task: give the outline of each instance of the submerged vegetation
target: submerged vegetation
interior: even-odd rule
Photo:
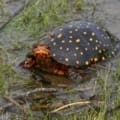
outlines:
[[[30,6],[24,8],[24,10],[8,24],[7,28],[3,31],[7,32],[3,35],[9,36],[6,39],[12,36],[12,39],[14,38],[14,34],[20,33],[18,32],[24,33],[24,32],[31,37],[41,36],[41,35],[54,29],[55,27],[60,25],[67,21],[74,19],[74,15],[78,13],[80,14],[81,10],[83,6],[83,0],[34,0]],[[117,67],[115,71],[112,70],[112,66],[98,71],[97,73],[96,84],[99,84],[101,89],[99,90],[100,94],[101,95],[92,96],[94,99],[94,97],[103,102],[102,103],[102,104],[97,107],[96,106],[88,105],[86,109],[82,110],[81,110],[79,105],[77,106],[72,106],[67,109],[72,108],[73,108],[73,111],[65,112],[68,110],[61,110],[59,115],[59,112],[54,115],[53,113],[51,116],[50,110],[47,114],[47,111],[43,110],[43,112],[41,116],[37,117],[35,116],[37,113],[34,116],[34,111],[30,110],[32,109],[27,109],[28,115],[26,119],[29,120],[39,120],[42,116],[42,120],[49,120],[53,119],[58,120],[67,120],[65,119],[74,120],[103,120],[107,117],[112,119],[109,120],[119,120],[120,116],[120,113],[116,110],[119,109],[120,103],[120,64],[119,59],[117,62],[116,60]],[[11,45],[10,49],[16,48],[12,51],[12,52],[9,51],[9,47],[4,48],[4,44],[6,45],[6,40],[5,42],[1,41],[5,39],[0,39],[0,91],[0,95],[1,97],[5,95],[6,94],[8,95],[11,89],[17,85],[22,85],[24,81],[23,79],[16,70],[16,69],[13,63],[14,59],[20,56],[20,52],[26,52],[27,46],[29,49],[29,45],[28,45],[31,41],[19,41],[17,40],[21,38],[15,37],[15,40],[9,40],[8,39],[7,44]],[[49,99],[48,97],[44,99],[47,101],[46,104],[58,102],[56,97],[52,96]],[[72,95],[73,95],[75,86],[73,86],[73,91],[71,87],[67,89],[64,89],[63,91]],[[10,118],[16,120],[22,115],[15,115],[17,116]],[[14,54],[15,58],[9,60],[9,55],[13,55]],[[74,101],[70,99],[69,103],[76,101],[80,101],[74,98]],[[41,96],[40,100],[41,104],[43,102]],[[0,0],[0,7],[2,4],[2,0]],[[17,50],[16,54],[13,51]],[[88,100],[91,101],[91,97],[90,99],[86,99]],[[78,92],[78,97],[80,93]],[[68,98],[64,96],[63,98]],[[32,79],[30,78],[28,77],[28,79]],[[111,114],[110,118],[109,114]],[[37,100],[35,101],[38,101],[38,97]],[[11,62],[7,62],[10,61],[11,60]],[[66,101],[63,102],[66,103]],[[112,84],[115,83],[114,85]],[[115,107],[117,106],[118,108]],[[111,108],[108,107],[113,107]]]

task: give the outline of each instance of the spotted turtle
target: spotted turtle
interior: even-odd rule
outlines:
[[[56,29],[47,37],[46,37],[44,41],[40,42],[35,45],[34,46],[31,52],[23,63],[22,66],[25,68],[40,68],[40,69],[48,71],[49,73],[53,73],[59,75],[67,75],[70,73],[68,72],[70,68],[82,69],[87,68],[92,65],[102,61],[108,60],[111,57],[115,55],[117,51],[116,44],[117,44],[116,39],[113,35],[104,28],[100,26],[99,26],[95,23],[84,21],[74,21],[69,23],[68,23]]]

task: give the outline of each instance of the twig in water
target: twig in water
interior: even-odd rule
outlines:
[[[46,93],[50,92],[54,92],[58,91],[54,88],[35,88],[37,89],[27,91],[27,92],[21,95],[21,97],[26,97],[30,95],[31,94],[38,92],[48,92]]]
[[[90,101],[78,101],[80,102],[75,102],[64,105],[58,108],[53,110],[52,113],[54,113],[69,107],[77,105],[87,105],[91,103]]]

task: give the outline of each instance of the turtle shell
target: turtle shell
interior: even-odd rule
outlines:
[[[59,28],[55,29],[51,37],[48,41],[45,41],[46,45],[47,43],[51,51],[53,59],[60,63],[65,65],[77,67],[78,68],[82,66],[87,66],[100,61],[105,60],[111,55],[113,54],[113,55],[115,54],[115,50],[113,45],[114,39],[113,39],[111,34],[106,30],[94,23],[89,22],[85,21],[75,21],[64,25]]]

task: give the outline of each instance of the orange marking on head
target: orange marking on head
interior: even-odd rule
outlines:
[[[40,45],[36,47],[33,51],[33,53],[35,56],[38,55],[42,57],[42,56],[46,56],[46,57],[50,55],[50,51],[46,45]]]

